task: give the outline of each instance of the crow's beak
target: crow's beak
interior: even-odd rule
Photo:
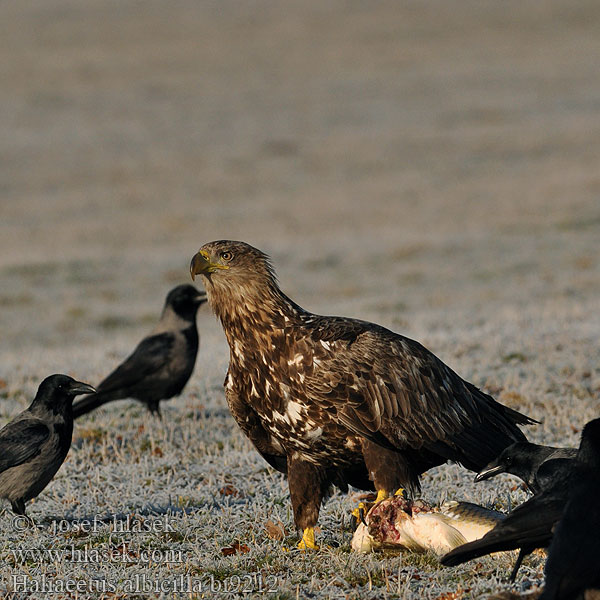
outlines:
[[[490,478],[499,473],[505,472],[505,468],[501,465],[494,466],[490,466],[486,467],[477,474],[474,479],[475,482],[479,482]]]
[[[83,394],[87,394],[96,392],[95,388],[88,384],[78,381],[74,381],[70,384],[68,392],[72,397]]]
[[[207,294],[204,292],[199,292],[195,299],[195,302],[199,305],[200,305],[207,301]]]

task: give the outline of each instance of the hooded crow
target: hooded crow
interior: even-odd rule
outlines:
[[[75,380],[67,375],[56,374],[48,377],[40,384],[37,394],[29,407],[0,430],[0,497],[11,501],[12,510],[19,515],[25,515],[25,503],[39,494],[52,479],[66,458],[71,443],[73,427],[72,400],[76,395],[89,393],[95,391],[92,386]]]
[[[199,306],[206,301],[206,294],[197,290],[193,285],[178,285],[168,293],[159,323],[150,335],[141,341],[130,356],[98,385],[96,393],[83,398],[74,404],[73,409],[75,419],[111,401],[129,398],[133,398],[143,402],[152,413],[160,416],[159,404],[161,400],[169,399],[180,394],[191,376],[194,367],[199,345],[199,338],[196,323],[196,316]]]

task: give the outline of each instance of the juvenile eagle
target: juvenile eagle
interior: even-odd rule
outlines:
[[[296,526],[303,532],[300,548],[315,548],[314,531],[321,503],[332,483],[346,491],[349,484],[362,489],[377,489],[379,501],[402,486],[414,492],[419,489],[419,474],[449,460],[459,462],[467,468],[478,472],[509,444],[527,439],[516,425],[536,422],[528,417],[502,405],[460,377],[421,344],[375,324],[351,318],[315,315],[304,310],[281,292],[268,256],[244,242],[217,241],[205,244],[191,260],[191,277],[201,274],[209,302],[224,329],[230,349],[230,360],[225,386],[227,402],[235,420],[269,464],[287,475]]]

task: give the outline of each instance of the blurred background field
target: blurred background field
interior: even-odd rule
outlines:
[[[575,445],[583,422],[597,415],[600,390],[600,36],[600,6],[594,1],[328,2],[251,2],[26,0],[2,5],[0,35],[0,414],[4,422],[28,403],[41,379],[55,371],[97,384],[153,326],[169,288],[189,280],[188,261],[202,243],[219,238],[244,239],[271,254],[284,292],[310,311],[370,319],[422,342],[462,375],[541,422],[528,430],[533,440]],[[349,550],[351,497],[336,495],[321,514],[328,559],[281,554],[281,542],[264,535],[263,522],[270,513],[292,528],[285,481],[265,468],[228,416],[221,388],[229,355],[220,327],[206,307],[198,315],[202,344],[195,373],[181,398],[165,404],[162,424],[125,401],[77,423],[74,449],[56,479],[29,509],[34,518],[88,515],[187,507],[177,518],[188,560],[179,570],[215,571],[217,578],[263,570],[279,577],[281,597],[437,597],[450,591],[471,598],[501,587],[506,564],[484,559],[478,571],[439,569],[434,560],[351,556]],[[424,478],[424,495],[434,501],[447,496],[486,502],[525,498],[512,479],[475,487],[468,472],[449,465]],[[0,525],[14,544],[51,543],[44,533],[14,537],[8,512]],[[532,560],[523,587],[539,584],[543,561]],[[81,565],[37,566],[57,570],[56,576],[88,573]],[[223,557],[220,549],[239,539],[250,551]],[[103,576],[123,579],[122,569],[106,564],[94,566]],[[144,568],[164,578],[164,564]],[[220,493],[229,484],[236,493]]]

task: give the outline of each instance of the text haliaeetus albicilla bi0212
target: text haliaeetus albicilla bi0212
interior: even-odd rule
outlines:
[[[216,241],[204,245],[191,261],[191,275],[201,274],[209,302],[224,329],[230,349],[230,360],[225,386],[227,402],[235,420],[269,464],[287,475],[296,526],[304,532],[300,547],[315,547],[314,530],[322,500],[332,483],[346,490],[348,484],[363,489],[376,489],[380,499],[402,487],[418,491],[420,474],[451,459],[477,472],[513,442],[527,439],[516,425],[536,422],[501,404],[460,377],[421,344],[378,325],[356,319],[316,315],[302,309],[281,291],[267,255],[244,242]]]

